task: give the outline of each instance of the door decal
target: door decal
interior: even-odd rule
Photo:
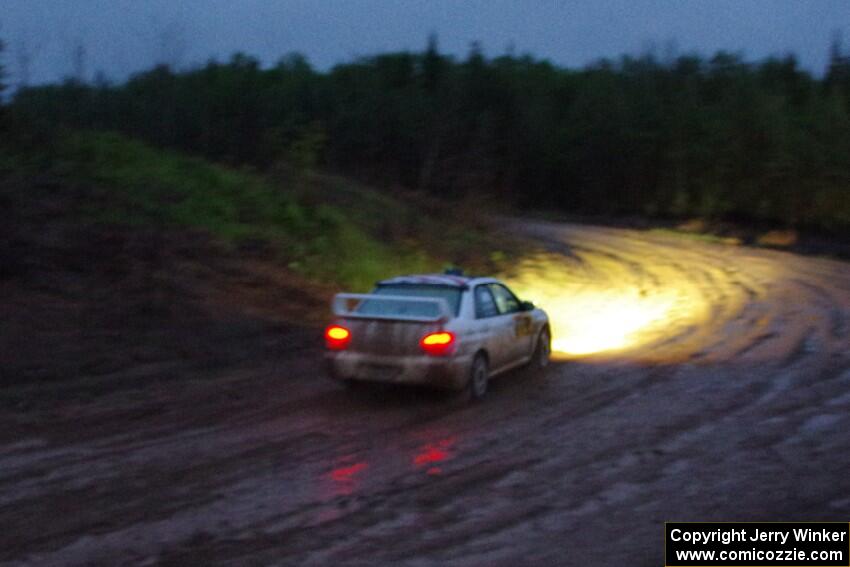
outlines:
[[[531,316],[527,315],[517,315],[515,318],[515,336],[520,337],[527,336],[532,334],[533,327],[532,320]]]

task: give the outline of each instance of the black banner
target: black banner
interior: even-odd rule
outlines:
[[[728,566],[743,567],[747,566],[760,567],[786,566],[817,567],[850,567],[850,523],[830,522],[751,522],[729,523],[679,523],[667,522],[665,526],[665,566],[677,567]]]

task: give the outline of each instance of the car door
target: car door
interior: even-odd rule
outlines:
[[[489,356],[491,369],[495,371],[503,367],[511,361],[511,347],[513,331],[512,321],[500,314],[489,284],[479,284],[474,290],[476,324],[481,335],[483,344]]]
[[[503,284],[489,284],[501,319],[504,319],[508,332],[507,342],[505,350],[507,359],[506,364],[518,362],[530,356],[533,336],[533,320],[531,314],[522,310],[521,304],[517,297]]]

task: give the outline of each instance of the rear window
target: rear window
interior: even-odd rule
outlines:
[[[372,293],[378,295],[409,297],[435,298],[445,300],[454,316],[458,315],[462,290],[456,287],[425,284],[421,285],[409,284],[387,284],[378,286]],[[369,315],[411,315],[428,317],[435,315],[434,304],[381,301],[370,302],[366,299],[357,309],[358,313]]]

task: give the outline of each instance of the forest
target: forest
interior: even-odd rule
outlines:
[[[801,67],[792,55],[751,63],[736,53],[720,52],[712,56],[647,54],[600,61],[581,69],[566,69],[528,55],[505,54],[488,58],[477,43],[463,59],[442,54],[433,35],[422,52],[385,53],[342,63],[326,71],[314,69],[304,56],[289,53],[271,67],[244,53],[179,71],[162,64],[115,84],[104,78],[70,77],[62,83],[19,88],[5,108],[4,126],[25,143],[39,144],[57,128],[116,131],[154,145],[197,155],[221,163],[263,171],[281,164],[330,172],[385,187],[420,191],[448,201],[479,198],[500,208],[554,211],[577,215],[636,216],[660,219],[699,218],[812,230],[829,234],[850,234],[850,58],[837,40],[831,47],[829,67],[819,76]]]

